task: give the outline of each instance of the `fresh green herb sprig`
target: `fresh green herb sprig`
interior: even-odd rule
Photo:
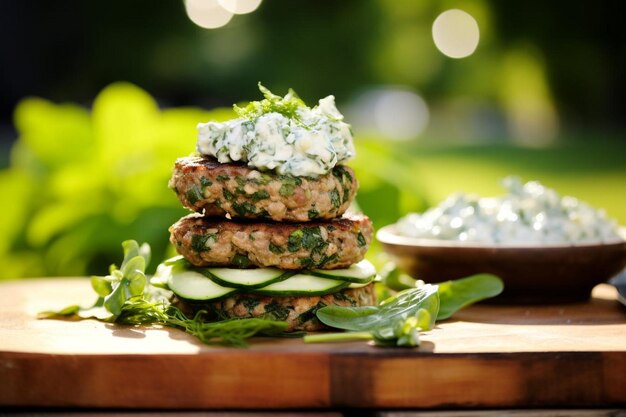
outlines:
[[[288,326],[284,321],[262,318],[233,319],[213,322],[206,321],[206,312],[200,311],[192,318],[187,317],[177,308],[171,304],[166,290],[150,285],[145,275],[145,269],[150,257],[150,248],[148,244],[138,245],[137,241],[130,240],[122,243],[124,251],[124,259],[119,270],[114,264],[110,268],[110,274],[103,277],[92,277],[92,286],[99,297],[93,306],[86,308],[76,305],[70,306],[58,311],[47,311],[39,314],[40,318],[74,317],[80,319],[94,318],[106,322],[131,325],[162,325],[180,329],[196,337],[205,344],[216,344],[239,347],[245,347],[247,339],[255,335],[280,336]]]
[[[321,322],[331,327],[351,331],[332,336],[332,340],[340,340],[340,335],[344,335],[343,340],[348,340],[355,337],[359,339],[368,338],[374,340],[376,344],[388,346],[419,346],[419,332],[432,329],[439,307],[439,298],[436,285],[427,284],[421,287],[403,291],[382,302],[379,306],[359,307],[351,307],[329,306],[319,309],[316,314]],[[306,342],[318,342],[327,341],[325,334],[304,337]]]
[[[289,89],[287,95],[283,97],[274,94],[259,82],[258,86],[265,98],[260,101],[253,101],[249,103],[244,107],[240,107],[236,105],[233,106],[234,110],[239,117],[246,119],[255,119],[266,114],[274,112],[281,114],[288,118],[293,119],[301,123],[302,121],[297,111],[307,105],[298,96],[293,89]]]
[[[120,315],[116,318],[115,322],[120,324],[141,325],[159,324],[180,329],[191,335],[196,337],[202,342],[208,345],[218,344],[227,346],[242,347],[247,346],[246,340],[254,336],[278,336],[286,330],[287,322],[261,318],[233,319],[212,322],[206,321],[206,311],[200,311],[192,318],[188,318],[180,309],[162,302],[151,302],[144,299],[133,299],[125,304]]]
[[[231,319],[214,322],[207,322],[203,317],[206,312],[201,311],[192,319],[187,318],[181,311],[174,307],[167,310],[166,325],[179,328],[196,337],[205,344],[212,344],[217,343],[230,346],[243,347],[247,345],[246,340],[254,336],[280,336],[287,328],[287,322],[270,319],[260,318]]]
[[[330,327],[346,330],[349,332],[305,336],[304,342],[321,342],[360,339],[373,340],[377,345],[410,347],[419,345],[419,333],[433,329],[436,320],[442,320],[450,317],[458,310],[472,303],[501,294],[504,285],[498,277],[488,274],[479,274],[470,277],[446,282],[436,285],[426,284],[415,280],[416,287],[404,289],[375,307],[351,307],[329,306],[319,309],[316,314],[319,320]]]
[[[103,305],[113,316],[119,316],[126,301],[134,297],[139,297],[143,296],[147,281],[145,274],[145,269],[150,260],[151,254],[150,246],[146,243],[139,246],[137,242],[133,240],[127,240],[122,243],[124,254],[124,258],[119,270],[116,265],[111,265],[109,270],[110,274],[104,277],[92,276],[91,283],[93,288],[99,296],[103,298]]]

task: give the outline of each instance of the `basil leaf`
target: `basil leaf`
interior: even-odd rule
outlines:
[[[503,291],[503,283],[501,279],[491,274],[479,274],[465,278],[443,282],[438,284],[439,290],[440,307],[437,316],[437,320],[441,320],[449,318],[458,310],[481,300],[497,296]]]

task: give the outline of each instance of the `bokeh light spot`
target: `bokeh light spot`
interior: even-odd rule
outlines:
[[[262,0],[218,0],[220,5],[225,9],[230,12],[234,14],[245,14],[250,13],[256,10],[261,4]]]
[[[451,9],[440,14],[433,23],[432,32],[434,42],[437,48],[445,55],[452,58],[463,58],[469,56],[474,53],[478,45],[480,36],[478,24],[474,18],[468,13],[458,9]]]
[[[416,138],[424,131],[428,124],[430,116],[429,109],[423,98],[408,88],[392,86],[368,90],[355,101],[352,107],[350,120],[354,120],[355,128],[365,133],[371,133],[381,135],[389,139],[400,140],[407,140]]]
[[[186,0],[185,5],[186,11],[188,16],[192,22],[201,27],[208,29],[215,29],[225,25],[233,18],[233,13],[221,6],[218,0]]]

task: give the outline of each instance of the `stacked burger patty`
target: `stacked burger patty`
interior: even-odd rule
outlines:
[[[194,267],[261,268],[276,268],[296,274],[313,270],[321,277],[327,271],[344,269],[362,261],[372,238],[373,229],[370,220],[365,215],[345,213],[357,192],[358,183],[351,168],[338,164],[327,174],[316,177],[302,177],[279,174],[273,171],[260,171],[239,162],[221,163],[209,156],[194,156],[177,159],[169,185],[176,193],[184,206],[196,212],[181,219],[170,227],[171,241],[179,253]],[[272,317],[289,322],[289,330],[318,330],[324,327],[315,316],[315,310],[327,305],[354,306],[375,305],[374,284],[356,285],[346,284],[326,293],[290,292],[277,295],[264,294],[263,288],[245,289],[217,300],[195,301],[178,298],[175,303],[188,314],[202,309],[208,311],[219,318]]]

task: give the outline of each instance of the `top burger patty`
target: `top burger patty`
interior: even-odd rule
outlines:
[[[215,159],[207,157],[185,157],[177,160],[169,185],[176,193],[184,206],[198,212],[203,212],[208,216],[221,216],[228,214],[234,218],[265,219],[277,221],[287,221],[302,222],[320,219],[331,219],[341,216],[348,208],[357,191],[358,184],[353,172],[348,166],[336,165],[330,173],[316,178],[282,175],[272,172],[262,172],[240,163],[218,163]]]
[[[371,222],[366,216],[358,214],[348,214],[333,220],[297,223],[252,222],[232,221],[221,218],[210,218],[192,214],[181,219],[170,227],[170,239],[177,251],[195,266],[229,266],[238,268],[257,267],[277,267],[281,269],[333,269],[344,268],[362,260],[372,238],[373,231]]]

